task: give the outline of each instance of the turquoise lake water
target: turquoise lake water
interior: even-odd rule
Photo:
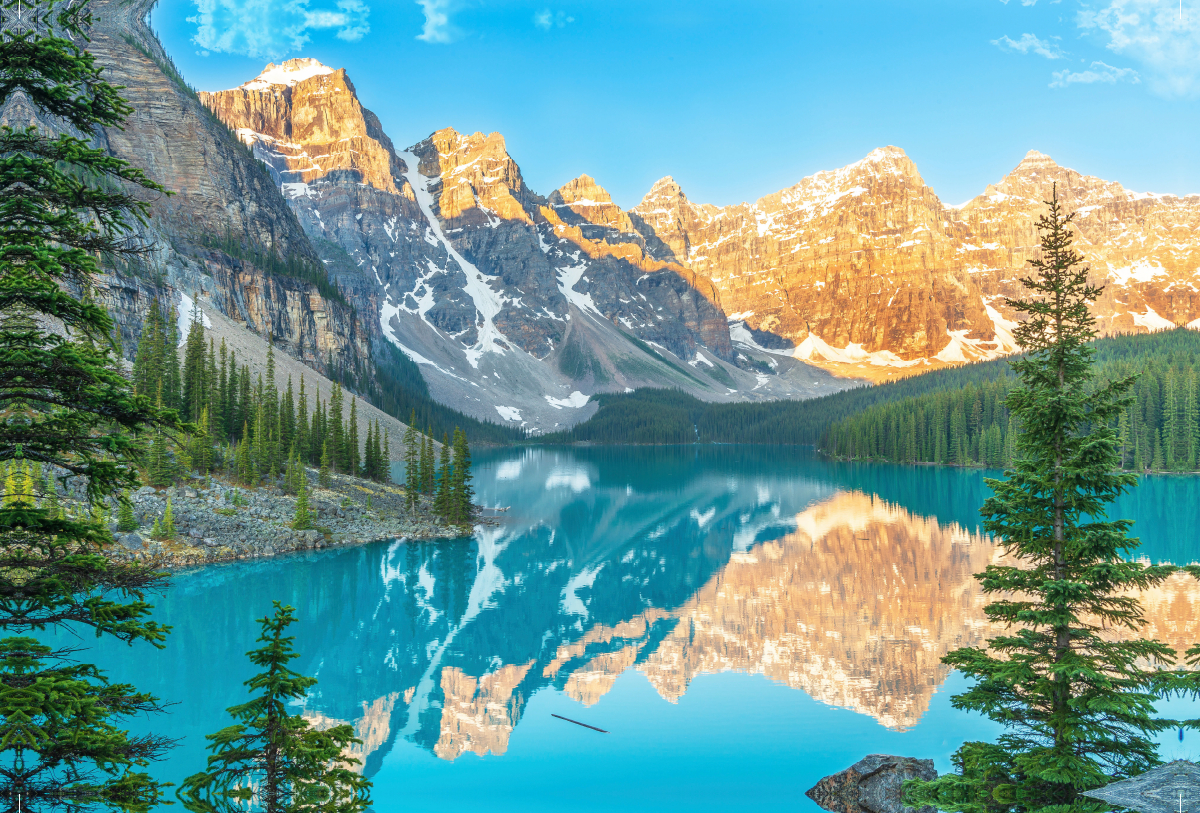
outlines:
[[[473,538],[429,543],[386,541],[363,547],[219,566],[178,575],[157,604],[156,619],[175,627],[166,650],[103,644],[96,656],[114,679],[130,681],[176,706],[141,725],[182,741],[155,773],[174,782],[203,766],[204,735],[228,723],[222,709],[242,700],[251,667],[245,657],[274,598],[298,608],[296,669],[320,680],[302,708],[314,721],[356,724],[377,811],[726,810],[771,805],[816,811],[802,793],[820,778],[878,751],[933,758],[941,771],[961,741],[994,736],[991,724],[952,710],[948,698],[964,684],[938,661],[948,650],[983,640],[982,598],[972,577],[996,552],[978,530],[978,508],[988,493],[980,471],[824,462],[802,448],[702,447],[502,450],[476,456],[476,497],[483,506],[508,507],[498,527],[480,528]],[[1115,513],[1134,519],[1148,559],[1184,563],[1200,559],[1200,477],[1152,477],[1120,501]],[[1155,629],[1191,636],[1190,619],[1200,617],[1200,590],[1182,578],[1146,601]],[[1172,735],[1163,742],[1163,757],[1197,757],[1196,735],[1181,743]],[[554,713],[606,730],[604,734],[555,718]]]

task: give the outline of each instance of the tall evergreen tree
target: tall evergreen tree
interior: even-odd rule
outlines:
[[[301,374],[299,388],[296,422],[295,444],[303,461],[310,461],[309,448],[309,427],[308,404],[303,373]]]
[[[433,439],[431,435],[432,429],[426,429],[426,433],[421,436],[421,455],[420,472],[421,494],[433,494],[434,469],[436,465],[433,459]]]
[[[185,346],[184,365],[182,376],[182,415],[185,420],[196,421],[204,405],[207,388],[205,380],[206,372],[205,346],[201,313],[198,302],[193,302],[193,307],[187,317],[190,324]]]
[[[350,412],[349,421],[346,429],[344,458],[346,471],[353,475],[358,474],[359,464],[359,443],[356,398],[350,397]]]
[[[415,419],[415,410],[403,437],[405,476],[406,508],[411,514],[416,508],[420,489],[419,468],[419,452],[417,444],[417,434],[414,427]]]
[[[453,472],[451,480],[449,509],[451,523],[458,525],[469,525],[473,518],[473,501],[474,493],[471,484],[473,477],[471,473],[471,457],[465,433],[456,427],[454,435],[453,450]]]
[[[438,472],[436,491],[434,499],[434,514],[444,522],[451,522],[451,497],[453,474],[453,466],[451,460],[451,447],[448,435],[444,433],[442,442],[440,466]]]
[[[344,462],[342,455],[344,448],[343,407],[343,390],[336,381],[333,385],[328,407],[326,434],[329,445],[330,464],[333,470],[340,472],[344,471]]]
[[[31,464],[80,489],[94,507],[138,484],[137,466],[146,433],[174,425],[174,415],[156,409],[149,390],[132,391],[113,341],[114,321],[91,297],[92,280],[101,272],[99,258],[127,257],[143,249],[129,236],[147,222],[148,208],[137,196],[161,189],[140,172],[90,142],[99,127],[118,127],[132,111],[84,48],[91,21],[87,3],[21,2],[0,7],[0,105],[7,112],[0,139],[0,461],[28,472]],[[167,630],[149,619],[145,594],[162,588],[164,575],[141,565],[110,560],[102,552],[113,540],[106,526],[89,510],[65,517],[52,498],[24,487],[0,508],[0,672],[0,796],[10,808],[31,811],[146,810],[159,802],[162,787],[144,770],[169,744],[159,736],[130,736],[126,719],[158,708],[154,699],[128,685],[109,682],[82,652],[54,651],[23,633],[51,628],[88,628],[98,636],[161,645]],[[19,96],[40,119],[14,129],[20,109],[8,103]],[[43,121],[54,121],[86,138],[46,135]]]
[[[1021,281],[1032,297],[1007,303],[1029,317],[1013,331],[1025,355],[1011,363],[1019,382],[1005,402],[1020,426],[1016,459],[1005,480],[986,480],[993,493],[981,509],[985,529],[1002,542],[1015,564],[991,564],[978,577],[985,593],[1003,596],[984,608],[989,621],[1010,631],[989,640],[987,648],[960,648],[943,659],[976,682],[951,702],[954,707],[981,713],[1005,727],[997,743],[967,742],[954,757],[956,772],[910,789],[907,802],[957,811],[1103,811],[1108,805],[1079,795],[1113,780],[1141,773],[1159,761],[1153,735],[1171,724],[1155,717],[1154,698],[1163,686],[1163,673],[1153,667],[1172,662],[1174,652],[1159,642],[1137,639],[1119,641],[1105,632],[1112,629],[1138,630],[1145,624],[1136,592],[1158,584],[1173,570],[1129,561],[1138,541],[1127,536],[1131,522],[1106,519],[1106,508],[1137,481],[1133,475],[1119,472],[1115,434],[1111,424],[1130,401],[1131,378],[1097,385],[1092,367],[1094,323],[1088,308],[1102,290],[1087,284],[1087,270],[1072,245],[1071,216],[1064,214],[1055,192],[1040,220],[1041,256],[1030,262],[1036,273]]]
[[[210,753],[206,770],[185,778],[177,795],[187,810],[197,813],[360,813],[370,806],[370,782],[353,771],[358,761],[344,755],[351,746],[360,744],[351,725],[343,724],[322,730],[314,728],[302,715],[288,713],[288,704],[303,699],[317,680],[295,672],[287,665],[299,655],[293,650],[294,637],[285,635],[285,629],[295,621],[295,609],[274,602],[274,613],[259,620],[262,630],[258,642],[262,646],[247,653],[252,663],[264,670],[244,683],[253,695],[249,701],[227,709],[236,723],[208,736]]]

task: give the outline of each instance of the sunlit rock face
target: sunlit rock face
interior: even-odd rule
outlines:
[[[396,151],[373,113],[362,105],[346,73],[309,58],[267,67],[258,77],[230,90],[201,94],[202,101],[264,162],[340,288],[366,318],[362,321],[379,354],[388,341],[418,363],[434,397],[485,420],[502,420],[540,429],[564,428],[592,414],[583,408],[591,394],[647,386],[681,388],[713,401],[805,396],[847,386],[800,361],[772,360],[778,375],[763,378],[760,367],[733,356],[729,327],[713,284],[692,268],[653,257],[635,223],[594,180],[584,175],[545,198],[528,188],[500,133],[463,134],[446,127],[402,152]]]
[[[334,70],[313,59],[302,58],[268,66],[258,77],[232,90],[199,94],[201,100],[224,122],[241,124],[237,133],[279,175],[285,192],[301,193],[295,184],[305,184],[339,170],[356,173],[363,183],[398,194],[397,180],[401,168],[395,153],[376,116],[358,102],[357,94],[344,69]]]
[[[1003,304],[1003,297],[1023,294],[1019,281],[1038,252],[1037,217],[1043,214],[1055,183],[1066,212],[1077,212],[1078,246],[1098,282],[1109,286],[1094,308],[1103,332],[1145,331],[1200,323],[1200,300],[1196,286],[1200,272],[1200,198],[1132,193],[1121,186],[1059,166],[1034,150],[1006,178],[960,208],[945,206],[923,181],[912,161],[897,147],[885,147],[842,169],[818,173],[791,187],[750,204],[721,207],[691,202],[672,178],[663,178],[629,214],[658,240],[647,242],[656,255],[684,264],[711,279],[734,326],[734,341],[748,347],[783,339],[798,357],[882,378],[895,371],[992,357],[1013,351],[1010,332],[1014,313]]]
[[[952,331],[965,331],[964,337],[978,341],[992,340],[994,331],[978,290],[957,257],[966,230],[950,225],[950,212],[923,181],[912,161],[898,148],[887,146],[840,170],[822,172],[751,204],[723,207],[692,204],[670,178],[660,181],[633,212],[647,224],[678,260],[713,279],[727,314],[744,314],[748,325],[800,344],[811,335],[833,348],[859,346],[866,351],[895,354],[880,360],[894,361],[933,357],[946,347]]]
[[[971,255],[973,271],[988,298],[1019,293],[1018,279],[1028,273],[1027,261],[1036,256],[1038,243],[1036,223],[1056,187],[1065,212],[1075,214],[1076,247],[1091,266],[1093,279],[1107,288],[1093,309],[1104,332],[1137,332],[1200,323],[1200,195],[1181,197],[1132,192],[1121,185],[1059,166],[1050,157],[1032,150],[1011,173],[957,211],[957,218],[969,228],[975,245]]]

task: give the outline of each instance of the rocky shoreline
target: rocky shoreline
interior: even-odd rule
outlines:
[[[179,486],[158,489],[146,486],[132,494],[132,506],[140,528],[132,533],[113,530],[115,544],[108,553],[115,558],[139,560],[170,570],[324,548],[357,545],[384,539],[406,538],[413,540],[462,537],[462,529],[441,524],[434,518],[430,498],[423,498],[414,516],[404,509],[405,492],[399,486],[333,474],[329,488],[318,487],[316,470],[305,471],[309,482],[309,504],[315,530],[298,531],[291,528],[297,499],[273,486],[245,488],[214,477],[194,478]],[[152,539],[151,529],[164,515],[169,496],[176,533],[171,539]]]

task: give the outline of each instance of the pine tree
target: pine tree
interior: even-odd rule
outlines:
[[[334,383],[329,403],[326,432],[326,438],[329,445],[330,465],[334,471],[341,472],[345,471],[345,461],[341,458],[344,447],[343,409],[343,392],[339,384]]]
[[[209,435],[212,442],[218,445],[223,439],[223,422],[219,419],[220,411],[220,385],[215,340],[210,337],[208,351],[206,355],[205,384],[202,396],[202,403],[208,414],[204,427]]]
[[[152,437],[149,453],[147,474],[150,485],[159,486],[170,485],[173,481],[173,472],[168,450],[166,434],[162,429],[157,429]],[[157,400],[158,407],[162,408],[161,395]]]
[[[421,439],[421,451],[419,465],[419,471],[420,489],[423,494],[431,494],[433,490],[434,476],[434,454],[432,438],[430,434],[431,430],[427,428],[426,432]]]
[[[363,463],[360,475],[367,479],[374,479],[376,465],[374,453],[374,442],[373,425],[368,419],[366,434],[364,441],[363,452]]]
[[[176,530],[173,518],[173,511],[171,498],[168,494],[166,501],[165,510],[161,524],[161,532],[162,538],[167,539],[175,538]]]
[[[434,502],[434,513],[442,522],[451,523],[451,487],[453,476],[453,468],[450,457],[451,447],[448,435],[444,433],[442,444],[440,465],[438,475],[436,492]]]
[[[186,341],[182,385],[182,414],[185,420],[195,421],[199,418],[207,388],[205,384],[206,366],[203,326],[199,304],[194,299],[191,311],[186,317],[190,324]]]
[[[308,404],[303,373],[300,378],[296,419],[295,445],[303,462],[311,459],[309,455],[309,427]]]
[[[312,528],[312,519],[308,502],[308,490],[306,481],[301,470],[299,480],[297,483],[297,496],[294,517],[292,525],[293,529],[298,530],[308,530]]]
[[[325,488],[329,488],[331,484],[329,445],[327,440],[322,446],[322,452],[320,457],[319,476],[318,483]]]
[[[383,439],[378,456],[380,463],[380,481],[388,481],[391,477],[391,465],[390,442],[389,431],[385,429],[383,433]],[[376,428],[376,439],[378,443],[379,431],[379,426],[377,421]]]
[[[218,354],[220,358],[218,369],[217,388],[217,403],[214,410],[214,417],[219,422],[220,428],[218,438],[222,443],[231,439],[232,433],[229,398],[230,383],[229,374],[229,355],[225,340],[223,337]]]
[[[288,704],[303,699],[317,681],[292,671],[287,665],[299,655],[293,649],[294,638],[283,633],[295,620],[295,609],[274,602],[274,614],[258,620],[261,625],[260,647],[248,653],[251,663],[264,670],[244,683],[253,695],[248,702],[227,709],[236,723],[208,736],[210,753],[206,770],[185,778],[177,794],[186,809],[195,813],[232,813],[236,811],[262,811],[268,813],[358,813],[370,807],[370,782],[352,770],[359,762],[344,754],[352,746],[361,744],[350,725],[342,724],[319,731],[300,715],[288,714]]]
[[[136,531],[139,527],[132,509],[132,504],[128,492],[121,495],[118,504],[118,515],[117,524],[119,532],[126,533]]]
[[[450,519],[453,524],[465,526],[470,524],[473,518],[473,496],[470,452],[465,433],[456,427],[454,434],[453,459],[453,473],[450,492]]]
[[[357,399],[352,397],[350,401],[350,415],[346,433],[344,458],[347,473],[357,476],[359,467],[359,443],[357,413],[356,403]]]
[[[1019,382],[1005,403],[1020,426],[1018,456],[1005,480],[986,480],[993,493],[981,509],[985,530],[1000,540],[1016,564],[991,564],[978,576],[986,593],[1004,596],[984,608],[989,621],[1010,631],[988,640],[987,648],[957,649],[942,660],[975,681],[971,688],[951,700],[954,707],[981,713],[1005,727],[997,743],[966,742],[953,757],[957,772],[911,788],[906,804],[932,804],[951,811],[1103,811],[1109,806],[1079,794],[1117,779],[1139,774],[1159,761],[1153,735],[1171,724],[1155,718],[1153,702],[1164,675],[1153,667],[1171,662],[1173,651],[1158,642],[1138,639],[1115,642],[1107,629],[1137,629],[1145,624],[1135,593],[1162,582],[1173,568],[1147,566],[1129,560],[1138,543],[1126,535],[1131,523],[1104,517],[1113,499],[1137,483],[1134,475],[1119,472],[1113,420],[1129,403],[1130,378],[1096,385],[1092,367],[1094,322],[1088,308],[1102,290],[1087,284],[1087,269],[1072,246],[1071,215],[1064,215],[1056,191],[1040,221],[1042,256],[1030,262],[1037,274],[1021,281],[1033,297],[1007,303],[1029,317],[1013,331],[1026,356],[1011,363]]]
[[[1185,384],[1184,411],[1183,428],[1186,458],[1185,469],[1190,470],[1195,470],[1200,462],[1200,393],[1197,388],[1197,380],[1196,369],[1192,368],[1188,372]]]
[[[411,513],[415,511],[420,490],[419,467],[419,455],[414,427],[415,419],[415,411],[403,437],[405,472],[406,509]]]

